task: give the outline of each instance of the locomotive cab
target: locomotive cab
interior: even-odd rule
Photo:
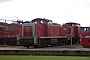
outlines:
[[[70,40],[68,40],[68,43],[69,45],[72,44],[70,45],[74,44],[79,43],[80,37],[80,24],[79,23],[69,22],[70,23],[65,23],[65,26],[68,26],[68,31],[69,29],[68,34],[70,36]]]
[[[90,47],[90,27],[81,27],[80,39],[81,45],[81,46],[86,47]]]
[[[5,39],[5,44],[10,45],[17,45],[19,42],[18,41],[20,37],[21,35],[22,37],[22,26],[19,24],[11,23],[13,24],[6,24],[5,27],[5,36],[4,41]]]

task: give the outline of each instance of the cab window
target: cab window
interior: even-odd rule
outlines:
[[[6,25],[5,30],[17,30],[19,28],[16,26],[7,26]]]

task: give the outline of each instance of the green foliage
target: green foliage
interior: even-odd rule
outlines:
[[[53,25],[57,25],[61,26],[61,24],[56,23],[52,23]]]
[[[12,55],[9,55],[5,56],[0,56],[0,60],[90,60],[90,55],[89,57],[85,57],[73,56],[16,56]]]

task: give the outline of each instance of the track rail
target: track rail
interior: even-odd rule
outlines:
[[[61,50],[63,51],[50,50],[0,50],[0,55],[39,55],[52,56],[90,56],[90,51],[81,51],[79,50],[73,51]]]

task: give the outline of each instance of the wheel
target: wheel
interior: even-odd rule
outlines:
[[[2,46],[3,44],[4,43],[0,43]]]
[[[87,46],[84,46],[85,49]]]
[[[51,44],[51,46],[54,46],[54,44]]]
[[[38,46],[36,45],[34,45],[34,48],[38,48]]]
[[[28,48],[29,48],[29,46],[25,46]]]

